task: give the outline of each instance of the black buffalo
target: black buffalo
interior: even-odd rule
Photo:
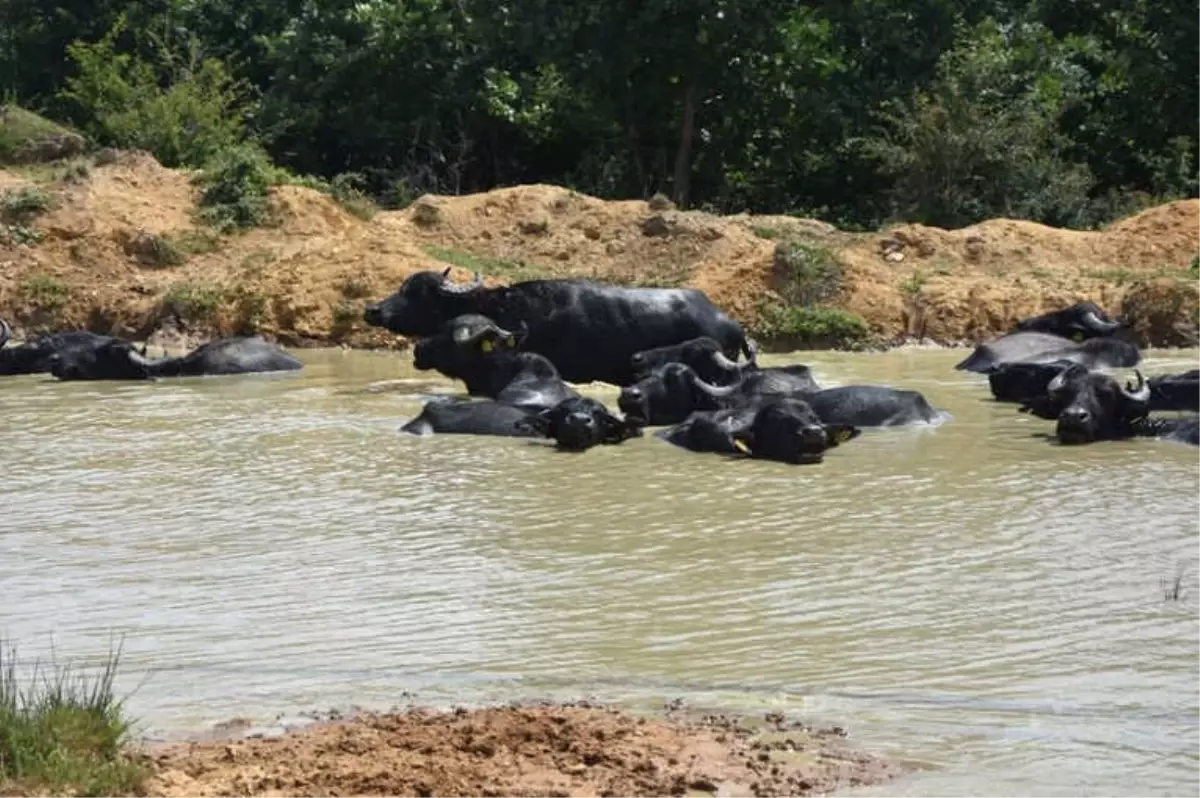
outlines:
[[[681,423],[694,412],[734,408],[745,405],[749,401],[740,383],[724,386],[715,386],[702,380],[690,366],[682,363],[668,363],[637,382],[622,389],[618,399],[618,407],[631,422],[649,426],[657,426]]]
[[[1064,309],[1019,321],[1016,326],[1016,331],[1025,332],[1042,332],[1070,339],[1078,342],[1093,338],[1110,336],[1118,332],[1123,326],[1121,322],[1111,318],[1093,302],[1082,301]]]
[[[1058,360],[1047,363],[1006,363],[996,366],[987,373],[990,388],[995,400],[1003,402],[1024,403],[1046,393],[1046,387],[1059,373],[1075,364],[1066,360]]]
[[[799,391],[820,389],[808,366],[799,364],[777,367],[759,367],[756,358],[756,344],[749,340],[750,353],[746,362],[736,362],[726,356],[717,342],[705,336],[681,343],[636,353],[631,359],[631,366],[641,379],[669,363],[681,363],[690,366],[701,379],[710,384],[721,386],[744,381],[748,392],[767,394],[791,395]]]
[[[0,375],[8,376],[49,372],[55,355],[95,349],[124,339],[82,331],[71,331],[41,335],[14,347],[5,347],[11,336],[11,329],[7,323],[0,319]],[[146,351],[144,344],[140,351],[144,357]]]
[[[469,395],[488,397],[507,404],[531,408],[550,408],[569,398],[578,397],[579,393],[564,382],[552,363],[542,355],[517,349],[523,341],[523,335],[502,329],[489,318],[474,313],[450,320],[438,334],[420,339],[414,348],[414,366],[419,370],[436,370],[445,376],[464,381]]]
[[[473,400],[460,397],[440,397],[426,402],[419,414],[401,427],[401,431],[415,435],[446,434],[461,434],[518,437],[542,437],[542,432],[521,423],[535,416],[536,411],[501,403],[494,400]]]
[[[444,272],[422,271],[408,277],[394,294],[365,308],[364,321],[409,337],[435,335],[446,321],[465,314],[481,314],[507,330],[529,329],[524,349],[547,356],[566,381],[577,383],[603,381],[622,386],[633,383],[636,376],[629,362],[636,352],[706,336],[716,339],[730,359],[751,351],[742,328],[696,289],[633,288],[605,285],[582,279],[533,280],[495,288],[485,288],[478,273],[471,284],[457,285],[448,282],[449,267]]]
[[[1133,428],[1135,434],[1142,437],[1153,437],[1163,440],[1183,443],[1200,446],[1200,419],[1193,418],[1181,419],[1146,418],[1134,423]]]
[[[860,431],[852,426],[824,423],[807,403],[796,398],[771,397],[754,407],[695,413],[683,422],[663,432],[662,437],[670,443],[694,451],[733,454],[740,452],[754,458],[797,464],[821,462],[827,450],[859,435]]]
[[[1151,391],[1150,406],[1151,411],[1165,411],[1170,410],[1200,412],[1200,370],[1192,370],[1178,374],[1162,375],[1149,378],[1148,383]]]
[[[517,421],[518,428],[532,430],[545,437],[554,439],[559,449],[570,451],[584,451],[598,445],[615,445],[642,434],[641,427],[619,418],[613,414],[597,399],[582,397],[572,397],[538,413]]]
[[[301,361],[258,336],[239,336],[207,342],[185,355],[148,359],[130,343],[117,339],[91,349],[60,350],[51,360],[50,373],[60,380],[149,380],[166,377],[245,374],[250,373],[300,370],[303,365]]]
[[[806,394],[802,397],[824,423],[836,425],[850,425],[856,427],[888,427],[937,422],[943,418],[943,414],[935,410],[921,392],[876,385],[849,385],[830,388]]]
[[[620,409],[630,420],[650,426],[682,423],[692,412],[753,407],[771,398],[794,398],[806,401],[823,421],[831,424],[876,427],[936,422],[941,416],[919,392],[872,385],[853,385],[813,390],[798,388],[787,392],[766,390],[749,379],[726,386],[715,386],[702,380],[688,365],[670,362],[637,383],[622,390],[618,402]]]
[[[1140,361],[1141,356],[1137,346],[1121,338],[1097,337],[1078,342],[1050,333],[1021,331],[1012,333],[977,346],[970,356],[955,365],[954,369],[986,374],[1001,365],[1009,363],[1049,363],[1064,360],[1092,369],[1101,367],[1124,368],[1136,366]]]
[[[1112,377],[1104,373],[1091,371],[1074,363],[1051,380],[1044,395],[1031,399],[1021,406],[1021,410],[1043,419],[1057,421],[1056,436],[1062,444],[1082,444],[1102,440],[1115,440],[1135,437],[1150,409],[1150,387],[1136,369],[1137,384],[1123,387]]]

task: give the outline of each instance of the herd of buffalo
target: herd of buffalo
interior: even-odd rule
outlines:
[[[796,463],[820,462],[826,451],[858,436],[862,428],[936,423],[948,418],[916,391],[873,385],[820,386],[808,366],[759,367],[754,342],[698,289],[621,288],[585,280],[532,280],[501,287],[485,288],[478,273],[470,284],[453,284],[447,271],[413,273],[393,295],[365,309],[365,323],[418,339],[413,349],[414,366],[464,382],[468,397],[433,397],[401,430],[414,434],[451,433],[550,438],[562,449],[580,451],[642,435],[645,427],[662,427],[657,436],[687,450]],[[1142,356],[1122,325],[1091,302],[1082,303],[1019,322],[1014,331],[982,345],[954,368],[986,375],[996,400],[1018,404],[1019,410],[1056,423],[1055,436],[1064,445],[1144,436],[1200,444],[1200,371],[1137,378],[1123,385],[1101,369],[1137,367]],[[18,346],[6,347],[11,330],[0,320],[0,375],[48,373],[60,380],[119,380],[300,370],[302,362],[258,336],[217,339],[179,357],[150,358],[130,340],[80,331],[40,335]],[[619,385],[619,416],[597,399],[581,396],[571,384],[595,381]]]

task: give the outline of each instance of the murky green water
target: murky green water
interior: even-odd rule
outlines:
[[[873,354],[804,353],[769,361],[811,363],[825,382],[878,382],[919,389],[955,419],[937,429],[869,431],[813,467],[741,462],[679,451],[651,437],[574,456],[518,439],[401,436],[396,428],[419,408],[421,391],[453,392],[451,384],[410,372],[409,355],[302,351],[302,374],[119,384],[62,384],[39,377],[0,380],[4,478],[0,485],[0,630],[30,656],[54,646],[60,658],[99,657],[114,635],[125,635],[123,688],[138,688],[129,705],[151,733],[199,728],[236,715],[263,718],[317,707],[401,704],[405,690],[430,703],[587,696],[648,706],[668,699],[757,712],[777,708],[844,723],[861,743],[929,768],[872,792],[892,794],[1195,794],[1200,763],[1197,449],[1147,440],[1063,449],[1036,436],[1053,426],[990,401],[985,379],[951,370],[964,351]],[[1196,366],[1196,351],[1153,353],[1143,370],[1150,374]],[[1182,601],[1165,600],[1163,585],[1184,568]],[[615,405],[615,389],[594,392]]]

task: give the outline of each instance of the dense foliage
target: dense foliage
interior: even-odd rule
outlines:
[[[248,139],[286,169],[329,179],[350,172],[384,205],[401,205],[423,191],[454,193],[519,183],[552,182],[604,197],[646,197],[661,190],[686,207],[812,214],[844,225],[875,226],[896,217],[953,227],[998,214],[1082,227],[1095,226],[1141,203],[1197,194],[1198,26],[1195,4],[1146,0],[736,0],[592,0],[586,2],[446,0],[0,0],[0,86],[5,98],[79,127],[103,144],[149,148],[166,164],[197,165]]]

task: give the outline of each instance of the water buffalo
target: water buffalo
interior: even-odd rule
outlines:
[[[11,329],[5,321],[0,320],[0,375],[7,376],[50,372],[52,360],[57,353],[94,349],[123,339],[82,331],[70,331],[40,335],[18,346],[5,348],[11,336]],[[140,351],[143,356],[147,353],[144,344]]]
[[[786,397],[769,397],[756,407],[712,412],[697,412],[681,423],[665,431],[661,437],[674,444],[693,451],[728,453],[740,452],[754,458],[797,464],[821,462],[827,450],[859,435],[860,431],[849,425],[825,424],[805,401]]]
[[[651,426],[682,423],[692,412],[726,409],[757,405],[771,398],[792,398],[805,400],[825,423],[875,427],[935,422],[942,417],[919,392],[872,385],[854,385],[814,390],[799,388],[787,392],[766,390],[748,377],[744,380],[727,386],[714,386],[701,379],[688,365],[671,362],[637,383],[622,390],[618,402],[620,409],[631,420]]]
[[[682,363],[668,363],[634,384],[624,387],[619,394],[618,406],[629,421],[647,426],[655,426],[681,423],[693,412],[739,407],[748,403],[740,383],[726,386],[714,386],[702,380],[690,366]]]
[[[51,358],[50,373],[59,380],[149,380],[166,377],[245,374],[250,373],[300,370],[303,365],[301,361],[258,336],[239,336],[207,342],[185,355],[148,359],[128,341],[114,340],[92,349],[63,350]]]
[[[554,439],[559,449],[570,451],[584,451],[598,445],[617,445],[628,439],[642,436],[641,427],[616,417],[597,399],[573,396],[554,406],[515,422],[519,428],[532,430],[545,437]]]
[[[1135,422],[1133,426],[1134,433],[1141,437],[1153,437],[1163,440],[1183,443],[1200,446],[1200,419],[1193,418],[1181,419],[1146,418]]]
[[[1200,412],[1200,370],[1192,370],[1187,372],[1151,377],[1147,380],[1151,391],[1150,411],[1162,411],[1171,410]]]
[[[707,335],[719,342],[728,358],[751,352],[742,327],[718,308],[697,289],[632,288],[606,285],[582,279],[533,280],[495,288],[485,288],[477,272],[472,283],[458,286],[448,281],[449,268],[442,272],[422,271],[409,276],[394,294],[365,308],[364,322],[407,336],[433,336],[445,322],[463,314],[484,314],[505,330],[516,330],[527,324],[528,335],[523,348],[547,356],[567,382],[603,381],[624,387],[637,378],[629,362],[634,353]]]
[[[532,408],[551,408],[568,398],[579,397],[578,393],[563,381],[553,364],[542,355],[516,350],[523,341],[523,335],[502,329],[489,318],[476,314],[467,314],[447,322],[438,334],[420,339],[414,348],[414,366],[419,370],[435,370],[448,377],[462,380],[466,385],[469,395],[493,398],[503,403]]]
[[[1074,363],[1051,380],[1044,395],[1028,400],[1019,410],[1047,420],[1056,420],[1056,436],[1062,444],[1079,444],[1136,437],[1136,426],[1148,415],[1151,390],[1140,372],[1135,370],[1137,386],[1127,384],[1123,389],[1113,377],[1101,372],[1094,372]]]
[[[1066,360],[1090,368],[1106,367],[1121,368],[1136,366],[1140,361],[1140,352],[1134,344],[1118,338],[1108,337],[1091,338],[1078,343],[1063,337],[1047,333],[1022,331],[1009,334],[977,346],[969,357],[955,365],[954,369],[986,374],[1001,364],[1018,362],[1031,363],[1049,363],[1060,360]]]
[[[990,390],[997,401],[1020,403],[1044,394],[1047,386],[1060,372],[1074,365],[1070,360],[1058,360],[1047,363],[1004,363],[994,367],[987,373]]]
[[[501,403],[494,400],[473,400],[460,397],[440,397],[425,403],[420,413],[401,427],[401,431],[415,435],[446,434],[461,434],[518,437],[543,437],[541,432],[528,426],[518,424],[533,417],[536,411]]]
[[[799,391],[820,389],[808,366],[799,364],[777,367],[759,367],[756,360],[756,345],[751,339],[748,344],[751,352],[747,361],[738,363],[725,356],[718,343],[711,338],[702,337],[681,343],[635,353],[631,359],[631,366],[640,379],[669,363],[682,363],[691,367],[702,380],[711,384],[721,386],[745,380],[749,392],[789,395]]]
[[[1094,303],[1089,301],[1082,301],[1064,309],[1019,321],[1016,326],[1017,332],[1037,332],[1046,333],[1070,339],[1078,342],[1092,338],[1110,336],[1122,328],[1121,322],[1112,319]]]
[[[857,427],[887,427],[936,422],[943,418],[943,414],[936,410],[920,392],[875,385],[846,385],[805,394],[801,397],[825,424],[846,425]]]

